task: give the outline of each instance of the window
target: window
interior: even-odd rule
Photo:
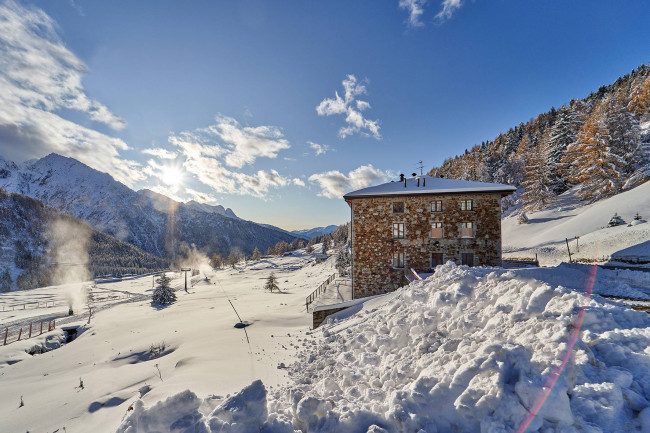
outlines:
[[[470,238],[474,237],[474,231],[475,225],[471,222],[464,222],[460,224],[460,237],[463,238]]]
[[[393,267],[398,268],[404,268],[405,266],[405,256],[404,252],[394,252],[393,255]]]
[[[443,237],[443,233],[442,222],[434,222],[432,223],[431,224],[431,238],[441,238]]]
[[[431,258],[431,268],[435,268],[435,267],[443,264],[443,253],[432,253]]]
[[[393,213],[404,213],[404,203],[402,202],[393,202]]]
[[[431,212],[442,212],[442,200],[435,200],[431,202]]]
[[[474,260],[473,253],[462,253],[461,256],[461,265],[466,265],[471,267],[474,266]]]
[[[403,223],[393,223],[393,238],[396,239],[404,239],[405,229],[405,224]]]
[[[473,201],[470,199],[464,199],[460,201],[460,206],[462,211],[471,211],[473,208]]]

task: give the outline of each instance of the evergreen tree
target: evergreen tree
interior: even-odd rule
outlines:
[[[550,175],[549,165],[547,163],[548,157],[547,155],[548,149],[543,142],[529,148],[526,158],[524,189],[522,196],[525,207],[530,210],[536,210],[545,208],[552,200],[553,194],[549,187],[550,183],[549,179]]]
[[[336,265],[337,269],[338,270],[340,275],[344,275],[347,274],[347,269],[349,265],[349,260],[347,252],[346,253],[345,248],[341,248],[338,253],[336,261]]]
[[[154,291],[152,297],[152,302],[155,304],[165,305],[170,304],[176,301],[176,295],[174,291],[170,286],[171,278],[167,277],[163,272],[157,281],[157,286]]]
[[[266,255],[269,256],[273,255],[273,251],[271,247],[269,246],[267,249]]]
[[[271,292],[276,291],[280,291],[279,287],[277,283],[277,279],[272,271],[265,284],[264,289],[269,291]]]
[[[550,188],[554,194],[559,195],[568,189],[566,179],[562,177],[562,172],[563,166],[561,160],[562,156],[569,145],[575,141],[576,135],[582,123],[578,113],[569,106],[564,106],[559,110],[557,120],[550,131],[548,143],[547,163],[549,167],[548,174]]]
[[[330,248],[330,240],[328,236],[324,236],[322,242],[322,254],[327,254],[327,252]]]
[[[223,264],[223,259],[221,255],[219,254],[214,253],[211,255],[210,262],[210,266],[214,269],[220,269]]]
[[[313,246],[310,244],[309,243],[306,247],[305,251],[307,254],[311,254],[313,251]]]
[[[259,260],[261,258],[261,254],[258,248],[256,246],[252,254],[252,260]]]

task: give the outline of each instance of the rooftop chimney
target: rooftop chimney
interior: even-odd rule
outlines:
[[[405,176],[404,174],[400,174],[400,182],[404,180]]]

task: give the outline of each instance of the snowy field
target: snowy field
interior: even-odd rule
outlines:
[[[262,379],[268,387],[286,383],[287,371],[283,366],[295,362],[300,343],[299,338],[310,330],[311,316],[305,310],[305,297],[333,272],[334,257],[319,265],[309,256],[265,259],[249,263],[244,270],[206,271],[188,292],[177,290],[178,302],[166,308],[156,309],[150,305],[151,277],[99,285],[102,289],[131,294],[132,299],[97,312],[89,326],[85,326],[86,316],[75,323],[82,326],[80,336],[72,342],[49,352],[33,356],[25,352],[37,344],[55,348],[63,338],[62,330],[0,347],[0,432],[51,432],[66,427],[66,432],[115,432],[131,404],[140,399],[147,405],[189,388],[216,403],[256,379]],[[6,294],[5,303],[27,303],[39,298],[46,298],[61,306],[47,309],[67,314],[67,300],[71,287],[47,288]],[[276,273],[282,293],[267,293],[262,288],[271,270]],[[252,324],[246,328],[250,345],[243,330],[232,327],[239,321],[228,300],[233,303],[242,319]],[[181,278],[173,280],[172,285],[183,286]],[[148,295],[145,300],[138,300],[137,295]],[[26,311],[39,314],[37,309]],[[22,395],[24,406],[19,407]]]
[[[89,326],[80,316],[81,336],[64,346],[61,330],[0,348],[0,432],[10,432],[117,432],[363,432],[525,431],[599,432],[650,431],[650,320],[647,314],[590,293],[634,293],[638,299],[650,299],[650,272],[604,270],[582,265],[510,270],[443,265],[434,276],[337,314],[315,331],[310,330],[311,316],[305,310],[304,298],[334,271],[335,256],[318,265],[310,255],[270,258],[215,272],[204,268],[189,291],[177,290],[178,302],[166,308],[154,309],[148,300],[153,279],[145,278],[99,285],[103,289],[132,295],[96,313]],[[54,287],[10,294],[12,303],[47,296],[52,300],[65,301],[69,287]],[[284,293],[266,293],[262,288],[269,273],[273,270]],[[25,352],[38,343],[51,351],[33,356]],[[244,330],[233,327],[239,321],[229,302],[249,326]]]
[[[589,205],[582,204],[574,190],[568,191],[557,198],[556,202],[544,211],[527,214],[529,220],[528,224],[519,224],[516,214],[507,217],[502,221],[503,258],[534,258],[536,253],[542,266],[551,266],[568,261],[567,245],[565,239],[569,238],[569,245],[574,260],[590,261],[597,260],[603,263],[621,264],[616,262],[616,256],[633,255],[650,259],[650,223],[646,222],[650,217],[650,181],[633,189]],[[606,227],[610,219],[616,212],[627,224],[610,228]],[[633,221],[637,212],[643,217],[643,221]]]

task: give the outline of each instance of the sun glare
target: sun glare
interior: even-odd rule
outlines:
[[[162,175],[162,179],[164,183],[172,187],[178,187],[182,183],[183,179],[183,174],[179,168],[171,166],[163,167]]]

